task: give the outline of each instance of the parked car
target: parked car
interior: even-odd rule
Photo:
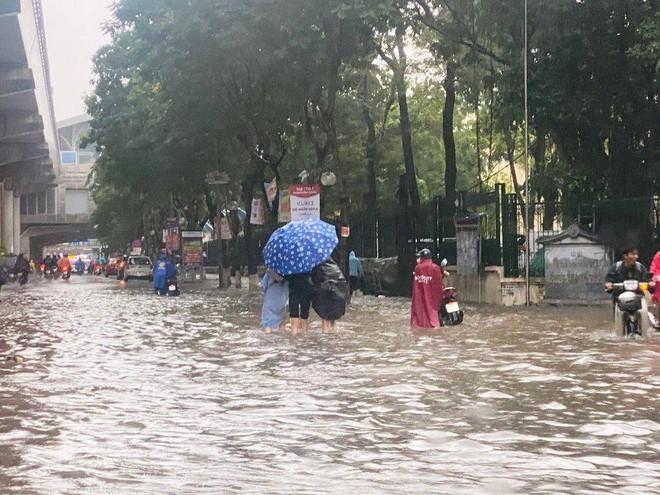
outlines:
[[[127,281],[133,279],[138,279],[151,280],[153,267],[150,258],[146,256],[130,256],[128,259],[128,263],[123,271],[123,280]]]
[[[109,258],[104,267],[104,273],[106,277],[113,276],[117,275],[121,258],[112,257]]]

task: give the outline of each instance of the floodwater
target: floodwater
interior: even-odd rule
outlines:
[[[587,494],[660,494],[660,339],[621,341],[609,335],[609,308],[504,310],[468,308],[465,324],[435,337],[412,338],[407,327],[409,303],[402,299],[359,298],[335,335],[320,335],[316,321],[308,338],[294,338],[263,334],[257,329],[259,296],[199,289],[176,298],[153,297],[145,284],[131,282],[126,290],[109,280],[88,278],[42,283],[4,291],[0,310],[0,452],[0,494],[135,494],[306,493]],[[4,363],[5,356],[17,354],[26,359],[23,363]]]

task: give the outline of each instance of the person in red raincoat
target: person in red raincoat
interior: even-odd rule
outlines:
[[[652,274],[652,279],[656,284],[656,288],[653,294],[653,301],[655,304],[655,311],[656,321],[660,320],[660,287],[658,284],[660,281],[660,250],[655,255],[651,263],[649,272]]]
[[[427,249],[422,249],[419,254],[419,260],[415,269],[413,280],[411,314],[411,328],[439,328],[441,325],[439,318],[439,311],[444,289],[444,270],[433,262],[431,252]]]

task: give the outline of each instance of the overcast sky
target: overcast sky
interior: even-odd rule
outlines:
[[[85,113],[83,99],[91,91],[92,67],[92,56],[102,46],[110,41],[103,31],[102,26],[110,17],[112,0],[43,0],[43,6],[51,75],[54,94],[56,118],[58,121]]]

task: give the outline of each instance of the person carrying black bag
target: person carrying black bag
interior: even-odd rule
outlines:
[[[311,272],[311,276],[313,287],[312,307],[322,320],[322,328],[323,334],[335,329],[335,322],[344,315],[346,311],[346,303],[349,287],[347,281],[338,265],[332,259],[328,259]]]

